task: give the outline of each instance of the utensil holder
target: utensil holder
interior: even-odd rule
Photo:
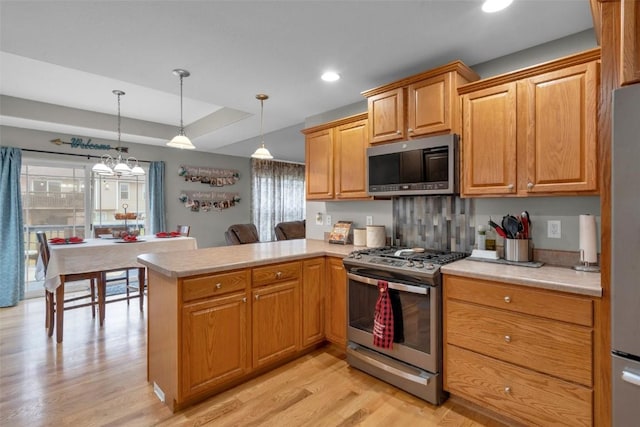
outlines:
[[[529,248],[530,244],[530,239],[505,239],[504,258],[509,261],[527,262],[531,260],[530,257],[530,252]]]

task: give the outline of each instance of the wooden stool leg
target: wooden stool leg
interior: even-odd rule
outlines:
[[[63,341],[63,333],[64,311],[64,276],[61,276],[61,284],[57,287],[56,292],[55,310],[56,330],[56,339],[59,344]]]
[[[140,302],[139,300],[140,307],[140,311],[143,312],[144,293],[145,283],[145,268],[141,267],[142,268],[138,268],[138,280],[139,292]]]
[[[99,323],[100,327],[104,326],[106,303],[106,272],[102,272],[99,277],[98,286],[98,291]]]
[[[95,298],[96,294],[96,288],[95,290],[96,283],[95,279],[90,279],[90,288],[91,302],[92,318],[95,319],[95,306],[96,302]]]
[[[47,333],[49,337],[53,337],[54,323],[55,323],[54,316],[54,294],[46,289],[45,292],[46,316],[46,321]]]

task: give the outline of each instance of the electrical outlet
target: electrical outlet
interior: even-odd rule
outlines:
[[[331,215],[327,215],[325,216],[326,218],[326,225],[332,225],[332,220]]]
[[[366,216],[366,225],[373,225],[373,217],[371,216]]]
[[[547,233],[548,238],[561,238],[561,221],[559,220],[548,220],[547,223],[548,226]]]

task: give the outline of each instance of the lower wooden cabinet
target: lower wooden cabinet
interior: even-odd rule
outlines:
[[[301,292],[302,304],[301,303],[302,311],[301,315],[302,319],[302,339],[301,346],[306,347],[314,345],[323,341],[325,336],[325,313],[324,292],[326,280],[326,273],[325,258],[321,257],[303,261],[303,279]]]
[[[529,425],[564,425],[591,426],[593,421],[593,348],[593,300],[588,297],[530,288],[522,286],[449,275],[444,275],[444,388],[451,393],[494,411],[501,415]]]
[[[249,307],[245,293],[241,292],[185,305],[182,310],[182,354],[183,362],[180,366],[181,372],[181,387],[182,395],[187,398],[197,395],[215,386],[242,376],[247,372],[250,366],[248,357],[248,323]],[[213,349],[224,349],[224,351],[217,351]]]
[[[345,348],[347,339],[346,334],[347,325],[346,312],[346,297],[347,281],[346,272],[341,258],[327,257],[326,308],[325,336],[326,335],[327,340]]]

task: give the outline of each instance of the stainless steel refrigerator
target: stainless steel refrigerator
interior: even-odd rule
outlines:
[[[612,426],[640,426],[640,84],[636,84],[614,91],[613,102],[612,191],[612,268],[611,272],[612,304],[612,401],[613,405]]]

